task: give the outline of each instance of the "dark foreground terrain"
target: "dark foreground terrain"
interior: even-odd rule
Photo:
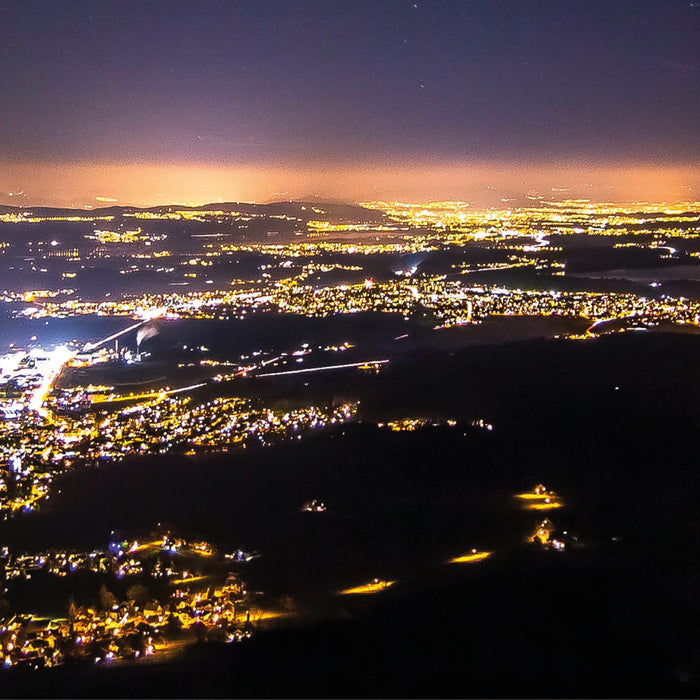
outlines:
[[[420,349],[368,382],[341,373],[313,381],[281,378],[265,392],[331,397],[355,392],[362,402],[361,422],[296,444],[211,458],[163,457],[70,474],[52,507],[29,518],[2,523],[3,540],[52,546],[75,541],[90,546],[104,540],[109,528],[124,522],[141,528],[161,518],[229,546],[243,545],[263,553],[246,568],[244,578],[272,600],[286,593],[297,602],[298,617],[233,646],[194,645],[180,659],[104,668],[61,668],[31,675],[7,674],[0,679],[5,697],[114,697],[376,697],[553,696],[694,697],[700,693],[700,567],[697,449],[699,443],[700,337],[626,333],[590,342],[536,341],[464,349],[450,354]],[[566,507],[546,514],[521,511],[512,496],[541,482],[560,493]],[[562,553],[524,541],[544,515],[577,537]],[[398,433],[376,427],[376,421],[403,415],[455,418],[459,424]],[[376,596],[338,596],[337,591],[375,576],[398,581]],[[458,566],[446,561],[474,547],[494,552],[489,560]],[[302,502],[317,495],[329,504],[328,512],[309,516],[298,511]],[[469,420],[483,417],[495,426],[492,432],[470,426]],[[9,599],[21,608],[22,589],[10,590]]]
[[[504,696],[695,697],[697,686],[688,683],[686,665],[698,619],[684,621],[685,630],[679,630],[670,602],[651,565],[643,566],[639,561],[569,562],[543,555],[492,563],[474,576],[457,576],[400,594],[359,612],[345,610],[343,615],[313,624],[263,633],[236,647],[202,646],[171,662],[106,669],[60,669],[30,677],[13,676],[3,680],[5,696],[114,697],[432,697]]]

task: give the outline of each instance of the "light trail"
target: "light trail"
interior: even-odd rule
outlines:
[[[87,352],[91,351],[112,340],[114,340],[125,334],[130,332],[138,328],[146,323],[148,321],[141,321],[135,324],[134,324],[123,330],[111,335],[107,337],[102,340],[95,343],[88,343],[84,346],[83,351]]]
[[[174,394],[197,389],[206,386],[206,382],[170,390],[161,390],[126,396],[124,395],[106,399],[102,401],[93,402],[93,405],[95,405],[125,401],[141,400],[145,399],[163,397]]]
[[[371,360],[354,363],[341,364],[319,367],[268,373],[256,375],[258,377],[267,377],[289,375],[324,371],[356,367],[367,365],[379,365],[389,363],[388,359],[382,360]]]
[[[602,324],[617,320],[626,320],[631,319],[636,317],[636,314],[629,314],[624,316],[606,318],[602,318],[597,320],[586,329],[585,333],[592,335],[592,330],[598,326]]]
[[[192,385],[184,387],[163,392],[167,395],[197,389],[206,386],[208,382],[204,382]]]
[[[535,264],[532,262],[520,262],[516,263],[506,264],[496,268],[487,266],[476,268],[468,270],[463,270],[460,272],[454,274],[462,274],[460,275],[482,272],[503,271],[501,270],[513,269],[525,266],[530,266]]]
[[[614,320],[614,318],[604,318],[596,321],[592,324],[586,329],[585,333],[590,334],[591,334],[592,330],[602,323],[605,323]]]

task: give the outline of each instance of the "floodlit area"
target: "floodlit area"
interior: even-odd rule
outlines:
[[[385,580],[376,579],[366,584],[365,584],[340,591],[342,595],[355,594],[373,594],[382,591],[396,583],[396,581],[391,581]]]
[[[470,553],[456,557],[450,560],[449,559],[449,563],[473,563],[481,561],[491,556],[492,552],[486,551],[478,551],[474,548]]]
[[[76,353],[64,346],[60,346],[52,350],[46,351],[36,348],[26,352],[16,352],[0,356],[0,383],[8,385],[20,392],[22,405],[30,411],[35,411],[43,415],[46,413],[43,403],[55,379],[66,364]]]
[[[537,511],[541,511],[557,509],[563,507],[564,503],[560,497],[553,491],[548,491],[542,484],[538,484],[531,492],[516,494],[515,498],[521,502],[523,509]]]

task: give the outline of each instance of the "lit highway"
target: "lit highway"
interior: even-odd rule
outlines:
[[[383,365],[389,363],[389,359],[384,359],[380,360],[370,360],[353,363],[349,363],[318,367],[267,373],[258,374],[257,377],[267,377],[291,375],[306,373],[312,373],[333,370],[344,369],[356,367],[361,367],[375,365]]]

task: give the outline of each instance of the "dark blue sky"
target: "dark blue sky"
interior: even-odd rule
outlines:
[[[269,165],[311,163],[331,164],[431,161],[444,163],[480,160],[514,161],[583,159],[594,162],[696,163],[700,157],[700,0],[486,0],[424,1],[304,0],[143,1],[0,0],[0,157],[5,161],[130,162]]]

